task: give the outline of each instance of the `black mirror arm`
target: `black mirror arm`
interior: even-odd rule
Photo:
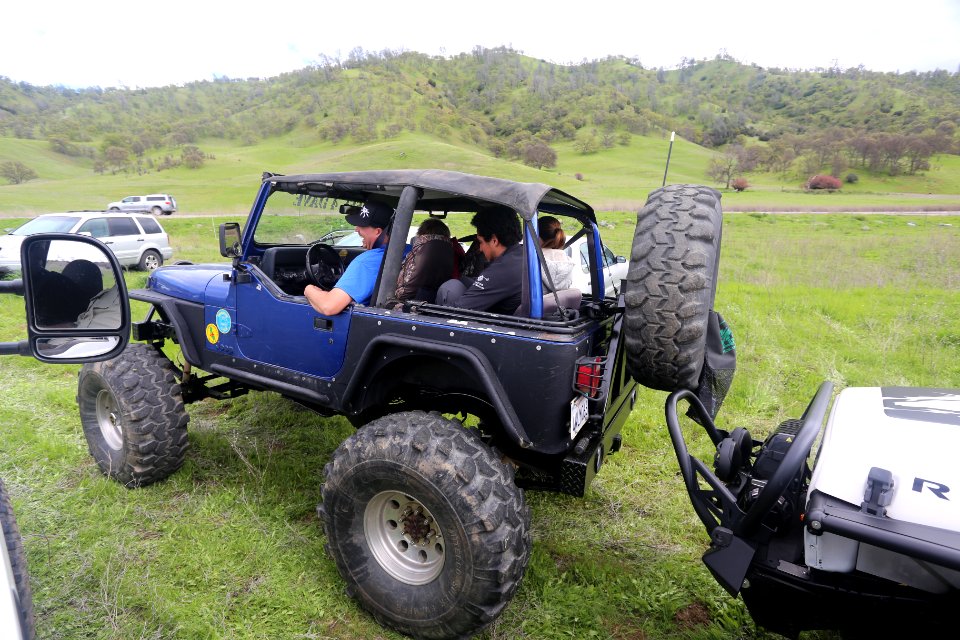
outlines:
[[[19,342],[0,342],[0,356],[10,355],[33,356],[30,345],[29,340],[24,340]]]
[[[14,279],[16,280],[0,281],[0,294],[8,293],[23,296],[24,294],[24,288],[22,279]]]

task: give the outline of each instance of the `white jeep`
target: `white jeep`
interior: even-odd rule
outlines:
[[[960,449],[960,390],[898,387],[846,388],[836,396],[811,470],[806,462],[830,405],[833,384],[825,381],[800,420],[787,420],[761,444],[743,428],[720,431],[690,391],[678,391],[669,396],[666,408],[668,427],[692,504],[711,537],[711,547],[702,558],[716,579],[732,595],[740,594],[757,624],[790,637],[806,629],[837,629],[846,634],[892,637],[894,633],[909,633],[911,637],[957,637],[953,619],[960,600],[960,502],[955,494],[960,484],[960,469],[951,455]],[[687,398],[699,424],[703,425],[716,448],[712,469],[688,452],[678,417],[677,402]]]

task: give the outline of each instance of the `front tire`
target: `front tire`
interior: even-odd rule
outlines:
[[[188,443],[187,436],[188,415],[185,410],[180,386],[175,379],[175,369],[168,359],[155,348],[144,344],[131,344],[116,359],[84,365],[80,372],[77,396],[82,425],[90,453],[104,474],[128,487],[144,486],[167,478],[183,464]]]
[[[625,344],[628,370],[633,378],[643,386],[666,391],[696,388],[704,359],[709,312],[714,304],[722,227],[720,193],[712,188],[692,185],[671,185],[651,192],[646,204],[639,212],[625,288]]]
[[[524,574],[530,553],[529,512],[521,490],[515,486],[513,473],[475,433],[442,416],[417,411],[387,415],[362,428],[341,445],[326,468],[320,510],[329,550],[351,595],[382,624],[417,638],[454,638],[472,636],[493,621],[510,601]]]
[[[4,483],[0,480],[0,524],[6,548],[6,554],[9,560],[9,572],[12,572],[15,602],[21,625],[22,637],[28,640],[32,640],[35,636],[35,623],[33,602],[25,554],[20,533],[15,518],[11,502]],[[0,568],[6,572],[8,568]],[[5,628],[6,632],[13,631]],[[3,597],[9,597],[9,593]]]
[[[139,262],[139,269],[145,271],[152,271],[163,265],[163,261],[162,256],[154,250],[148,249],[143,254]]]

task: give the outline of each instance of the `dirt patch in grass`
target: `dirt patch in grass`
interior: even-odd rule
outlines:
[[[712,624],[708,608],[703,604],[699,602],[695,602],[677,611],[674,616],[674,621],[680,629],[694,629]]]

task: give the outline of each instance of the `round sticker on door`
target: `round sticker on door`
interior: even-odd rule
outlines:
[[[208,341],[212,344],[216,344],[219,339],[219,330],[215,324],[208,324],[206,327],[206,337]]]
[[[219,309],[216,314],[216,326],[221,334],[225,334],[229,333],[232,327],[232,320],[229,312],[225,309]]]

